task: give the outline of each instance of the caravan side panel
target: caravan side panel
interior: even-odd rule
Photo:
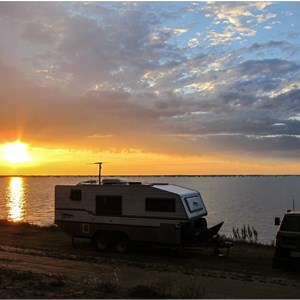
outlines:
[[[104,230],[114,232],[118,231],[126,233],[131,240],[135,240],[176,244],[180,243],[180,222],[187,221],[187,216],[180,197],[169,192],[156,189],[150,186],[83,186],[57,186],[55,190],[55,223],[59,225],[64,231],[74,236],[88,237],[92,237],[95,232],[99,230]],[[108,196],[118,196],[122,197],[122,213],[118,216],[111,216],[97,215],[96,208],[96,198],[103,195]],[[175,212],[146,211],[146,198],[153,199],[174,199],[175,203]]]

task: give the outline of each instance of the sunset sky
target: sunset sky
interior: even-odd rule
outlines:
[[[107,162],[103,167],[103,175],[200,174],[300,174],[300,2],[218,2],[0,2],[0,175],[48,175],[97,174],[97,166],[89,164],[100,160]],[[9,147],[17,141],[20,147]]]

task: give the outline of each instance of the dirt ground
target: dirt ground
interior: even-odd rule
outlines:
[[[25,298],[75,298],[80,299],[97,298],[213,298],[250,299],[248,298],[296,299],[300,297],[300,270],[283,270],[273,269],[271,265],[273,247],[249,245],[237,245],[231,249],[228,257],[224,258],[212,256],[212,249],[181,249],[177,250],[161,248],[135,247],[127,254],[117,254],[113,250],[106,252],[98,252],[92,248],[89,242],[84,240],[77,240],[73,248],[70,237],[55,229],[44,229],[25,225],[0,224],[0,299]]]

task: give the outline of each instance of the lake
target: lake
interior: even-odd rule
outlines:
[[[283,215],[287,209],[293,209],[293,199],[296,210],[300,210],[300,176],[165,176],[156,177],[123,177],[131,180],[161,183],[165,182],[179,185],[199,191],[205,203],[208,213],[207,222],[210,227],[224,220],[220,233],[232,237],[232,228],[240,228],[244,225],[254,227],[258,233],[258,241],[265,244],[270,244],[274,239],[277,228],[274,224],[274,217]],[[65,177],[0,177],[0,219],[7,219],[11,221],[25,221],[33,224],[44,225],[54,224],[54,187],[58,184],[75,184],[83,180],[98,179],[94,177]]]

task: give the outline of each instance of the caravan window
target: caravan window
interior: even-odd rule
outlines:
[[[96,196],[96,215],[117,216],[122,215],[122,197],[120,196],[106,196],[100,195],[102,196]]]
[[[81,201],[81,190],[77,189],[75,190],[71,190],[70,195],[70,199],[76,201]]]
[[[176,211],[175,206],[175,199],[173,198],[146,198],[145,201],[145,207],[146,211],[161,212],[174,212]]]
[[[204,207],[200,197],[198,196],[194,196],[192,197],[186,197],[185,200],[188,206],[190,212],[192,213],[198,211],[204,210]]]

